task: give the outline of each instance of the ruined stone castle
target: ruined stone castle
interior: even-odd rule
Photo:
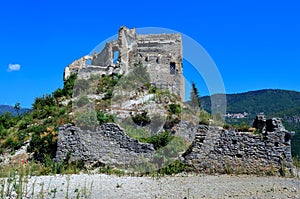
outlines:
[[[189,117],[186,121],[182,116],[181,121],[174,122],[172,129],[165,128],[164,130],[171,130],[174,135],[184,138],[189,147],[179,153],[176,158],[193,170],[206,173],[228,173],[261,174],[273,175],[277,173],[283,174],[292,172],[291,139],[294,133],[286,130],[278,118],[266,119],[263,115],[258,115],[253,124],[255,132],[239,132],[234,129],[225,129],[221,127],[204,125],[192,122]],[[183,101],[184,97],[184,84],[182,64],[182,40],[180,34],[156,34],[144,35],[136,34],[135,29],[129,29],[121,27],[118,35],[118,39],[107,43],[102,51],[91,56],[85,56],[75,61],[66,68],[64,72],[65,80],[72,74],[77,74],[78,78],[87,79],[93,75],[98,75],[102,76],[114,74],[129,74],[135,64],[140,62],[146,67],[150,77],[150,83],[161,89],[166,89],[177,96]],[[116,123],[104,123],[92,130],[87,130],[83,128],[69,124],[59,127],[56,156],[56,161],[82,161],[88,166],[103,164],[116,166],[125,169],[136,166],[145,166],[148,162],[162,166],[160,160],[165,159],[160,155],[160,150],[155,150],[154,145],[147,143],[142,143],[135,139],[128,136],[126,130]],[[136,99],[131,99],[122,108],[141,104],[145,101],[149,100],[154,96],[146,95]],[[151,103],[144,103],[147,107],[160,115],[164,114]],[[125,109],[120,109],[121,114],[125,114]],[[133,111],[130,107],[128,118]],[[170,103],[168,98],[166,104]]]
[[[78,78],[88,79],[92,74],[97,75],[108,75],[113,73],[124,74],[126,75],[131,70],[135,63],[141,63],[147,68],[151,81],[150,83],[161,89],[166,89],[183,100],[184,98],[184,84],[182,62],[182,39],[180,34],[137,34],[135,29],[129,29],[123,26],[119,30],[118,39],[107,43],[102,51],[98,53],[95,53],[91,56],[87,55],[75,61],[67,67],[65,68],[64,75],[64,79],[68,78],[71,74],[76,73],[78,74]]]

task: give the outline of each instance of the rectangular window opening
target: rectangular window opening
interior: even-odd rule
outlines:
[[[170,65],[170,73],[171,75],[175,75],[176,73],[176,63],[175,62],[171,62]]]

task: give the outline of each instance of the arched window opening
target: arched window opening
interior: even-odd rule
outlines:
[[[86,65],[92,65],[92,60],[91,59],[87,59],[86,61]]]
[[[113,54],[113,64],[117,64],[119,56],[119,51],[114,51]]]

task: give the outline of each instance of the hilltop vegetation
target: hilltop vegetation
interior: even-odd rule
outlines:
[[[40,166],[39,174],[70,172],[67,170],[74,170],[74,164],[70,162],[55,163],[53,160],[56,154],[58,134],[58,127],[68,123],[75,124],[83,129],[88,129],[93,130],[99,125],[104,123],[117,121],[117,115],[111,114],[110,111],[112,99],[118,102],[125,102],[130,99],[142,96],[156,96],[149,99],[156,103],[160,103],[165,111],[165,123],[161,123],[161,118],[154,114],[147,114],[151,109],[144,109],[142,113],[137,112],[136,114],[127,116],[118,122],[125,127],[127,134],[141,142],[153,143],[155,149],[159,149],[165,146],[170,142],[175,143],[179,143],[166,148],[170,153],[176,151],[183,151],[182,146],[187,147],[187,143],[183,140],[173,135],[170,129],[180,121],[182,115],[188,114],[189,109],[183,108],[183,104],[179,102],[176,96],[167,91],[164,91],[150,85],[148,76],[139,74],[146,74],[146,68],[139,64],[135,64],[134,72],[121,80],[122,75],[114,74],[106,76],[92,76],[88,79],[77,79],[76,74],[74,74],[64,81],[64,87],[56,89],[53,93],[42,96],[36,98],[32,106],[32,110],[24,114],[14,115],[10,113],[6,113],[0,116],[0,154],[13,155],[22,147],[27,145],[27,150],[31,155],[28,157],[18,157],[15,161],[20,163],[22,158]],[[173,171],[179,171],[182,166],[178,161],[176,164],[162,171],[166,173]],[[210,116],[202,110],[200,116],[203,122],[207,123]],[[116,86],[124,90],[126,95],[113,94],[113,91]],[[133,88],[138,88],[137,94],[128,96],[126,92],[130,92]],[[164,131],[152,125],[163,125]],[[76,162],[76,167],[82,168],[83,164]],[[88,95],[98,96],[92,99]],[[127,122],[133,120],[133,124]],[[93,109],[89,108],[93,105]]]
[[[199,100],[198,96],[198,92],[193,91],[191,101],[186,104],[180,103],[174,95],[167,91],[163,91],[148,84],[148,77],[139,75],[137,80],[134,76],[140,73],[145,74],[145,68],[137,64],[134,71],[135,75],[130,75],[126,78],[122,80],[122,75],[114,74],[102,77],[92,76],[86,80],[82,79],[78,80],[74,74],[64,81],[64,87],[58,89],[51,94],[46,95],[36,98],[32,106],[32,110],[24,115],[19,114],[15,116],[9,113],[4,114],[0,116],[0,153],[13,154],[19,149],[27,143],[28,147],[27,149],[32,155],[29,160],[41,165],[42,169],[42,174],[53,173],[61,173],[75,166],[67,162],[61,163],[55,163],[53,160],[56,154],[58,130],[59,126],[69,123],[78,125],[84,129],[94,129],[100,124],[119,121],[119,123],[126,131],[128,135],[142,142],[153,143],[155,150],[165,146],[172,141],[180,144],[173,149],[166,149],[172,151],[180,151],[184,150],[181,146],[188,146],[183,141],[171,134],[171,128],[184,118],[188,118],[192,115],[198,118],[198,123],[203,124],[208,124],[211,118],[218,124],[218,116],[211,116],[205,111],[199,108],[200,104],[209,111],[209,105],[208,98],[204,97]],[[299,109],[299,93],[290,91],[274,90],[263,90],[265,91],[251,92],[244,94],[229,95],[227,98],[228,102],[228,111],[237,112],[248,111],[253,117],[258,112],[264,111],[268,115],[279,115],[297,114]],[[142,93],[143,96],[153,96],[150,101],[159,102],[166,111],[161,113],[166,117],[163,126],[164,131],[154,134],[160,129],[151,127],[153,123],[161,125],[161,119],[158,115],[148,114],[152,108],[143,110],[120,120],[117,115],[113,114],[109,111],[112,105],[112,99],[116,102],[121,104],[131,99],[137,98]],[[297,132],[292,143],[292,149],[293,155],[300,155],[300,148],[297,143],[300,138]],[[158,172],[170,173],[170,170],[180,171],[185,168],[177,162],[175,164]],[[299,125],[292,123],[286,125],[289,130],[298,130]],[[125,91],[125,95],[121,97],[120,92],[113,93],[114,87],[121,88]],[[94,110],[90,109],[92,99],[87,96],[90,95],[103,96],[94,98]],[[249,127],[246,122],[239,126],[239,130],[247,131]],[[128,95],[126,92],[138,87],[138,92],[134,95]],[[194,110],[187,108],[189,103]],[[79,168],[82,168],[83,164],[79,163]],[[194,84],[193,90],[197,90]],[[280,106],[282,102],[285,106]],[[268,100],[273,103],[267,103]]]
[[[268,116],[275,115],[279,113],[283,114],[287,111],[291,111],[297,109],[299,110],[300,102],[300,92],[283,90],[273,89],[269,89],[265,90],[251,91],[246,93],[234,94],[226,94],[227,104],[227,112],[232,113],[236,113],[247,112],[254,115],[258,113],[263,112]],[[210,112],[210,96],[206,96],[201,98],[202,105],[204,109]]]

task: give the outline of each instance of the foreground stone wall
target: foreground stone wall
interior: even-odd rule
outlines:
[[[286,173],[291,171],[292,166],[291,147],[290,143],[291,133],[283,129],[275,128],[273,132],[263,132],[258,135],[248,132],[236,132],[233,130],[227,130],[217,127],[199,126],[199,128],[195,135],[195,139],[189,150],[183,156],[186,164],[191,165],[197,170],[201,172],[216,173],[232,173],[261,174],[275,174],[279,172]]]
[[[138,141],[127,136],[125,132],[116,124],[109,123],[107,124],[103,124],[94,131],[84,130],[69,124],[59,128],[56,158],[57,161],[61,161],[71,159],[71,161],[79,160],[84,162],[88,165],[96,164],[97,163],[119,165],[121,166],[126,165],[133,165],[152,158],[154,149],[152,144],[142,143],[138,142]]]
[[[181,122],[175,130],[176,134],[192,142],[188,150],[182,155],[181,159],[184,163],[193,167],[196,171],[208,173],[226,173],[263,174],[274,175],[278,173],[286,175],[292,173],[291,139],[294,132],[288,132],[283,126],[280,120],[276,119],[265,120],[264,118],[260,118],[253,124],[257,125],[261,120],[262,122],[256,134],[249,132],[237,132],[234,130],[227,130],[220,127],[208,126],[202,125],[196,126],[186,122]],[[152,144],[141,143],[127,136],[123,129],[115,124],[110,123],[108,124],[103,124],[94,131],[84,130],[71,125],[65,125],[59,128],[58,141],[58,145],[56,157],[57,161],[67,160],[71,159],[71,161],[78,160],[84,161],[88,165],[99,163],[118,166],[126,166],[135,165],[151,161],[155,152]]]

